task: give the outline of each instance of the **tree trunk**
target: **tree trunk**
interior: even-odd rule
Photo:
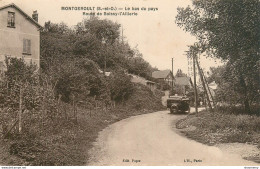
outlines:
[[[245,80],[242,74],[240,74],[240,83],[244,90],[243,89],[244,99],[244,104],[245,112],[248,114],[252,113],[251,112],[249,102],[247,95],[248,91],[247,93],[247,86],[245,82]]]
[[[248,99],[246,98],[245,97],[244,104],[245,110],[249,115],[251,112],[251,111]]]

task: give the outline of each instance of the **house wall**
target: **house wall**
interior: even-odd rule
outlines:
[[[9,7],[4,9],[0,10],[0,41],[1,39],[0,48],[0,61],[3,61],[6,55],[9,56],[20,58],[24,58],[24,60],[28,63],[32,62],[31,61],[39,66],[40,62],[40,31],[39,31],[37,26],[35,26],[32,22],[19,12],[16,8]],[[24,55],[23,52],[23,39],[30,39],[31,41],[31,55]],[[7,27],[8,11],[13,12],[15,12],[15,28],[13,28]]]
[[[166,76],[165,80],[170,86],[172,86],[173,80],[171,73],[169,73],[167,77]]]

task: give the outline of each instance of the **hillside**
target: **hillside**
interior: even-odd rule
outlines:
[[[47,22],[41,35],[41,73],[37,73],[37,66],[25,64],[24,59],[6,58],[7,69],[0,84],[0,120],[2,127],[0,164],[7,165],[85,165],[87,158],[87,151],[91,147],[97,136],[98,132],[110,124],[119,120],[132,116],[152,112],[163,109],[161,102],[162,93],[159,91],[152,92],[149,88],[143,85],[132,83],[130,78],[125,72],[136,74],[145,78],[151,78],[149,75],[153,68],[142,58],[142,54],[136,48],[132,49],[126,42],[122,43],[120,40],[119,31],[120,25],[108,20],[100,20],[96,18],[78,24],[75,29],[71,29],[63,24],[55,24]],[[110,76],[106,76],[100,72],[100,70],[111,71]]]
[[[3,142],[1,143],[2,147],[1,150],[6,152],[1,152],[0,159],[0,164],[5,165],[86,165],[85,163],[88,157],[87,152],[92,146],[92,144],[97,137],[99,132],[110,124],[125,118],[136,115],[162,110],[161,99],[160,100],[161,95],[155,95],[146,87],[135,83],[133,93],[125,103],[119,104],[116,108],[107,110],[107,111],[100,109],[90,111],[82,108],[78,109],[78,120],[77,124],[70,121],[62,124],[55,124],[59,126],[53,126],[40,134],[34,135],[35,137],[15,139],[11,141]]]

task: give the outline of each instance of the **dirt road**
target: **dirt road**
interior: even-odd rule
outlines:
[[[155,166],[162,165],[160,166],[171,165],[183,165],[187,166],[192,165],[242,165],[242,166],[249,165],[258,165],[255,163],[244,160],[239,155],[230,153],[223,151],[216,147],[203,145],[203,144],[190,140],[176,133],[174,122],[184,117],[186,115],[175,115],[169,114],[169,111],[162,111],[149,114],[141,115],[129,118],[118,122],[111,125],[99,133],[99,136],[94,146],[89,153],[91,157],[88,162],[88,165],[118,165],[125,166],[136,165]]]

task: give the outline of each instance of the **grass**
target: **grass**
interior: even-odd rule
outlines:
[[[241,143],[248,143],[257,144],[260,148],[260,117],[256,115],[239,114],[232,112],[228,111],[221,110],[223,111],[216,111],[212,113],[205,111],[201,112],[197,118],[195,115],[190,115],[183,119],[177,123],[177,128],[184,128],[188,126],[195,126],[197,130],[191,131],[182,131],[186,136],[205,144],[212,145],[219,143],[232,143],[236,142]]]
[[[190,115],[176,123],[176,127],[179,129],[184,129],[180,131],[189,138],[208,145],[213,145],[223,143],[247,143],[251,144],[256,145],[260,152],[260,124],[259,107],[254,108],[251,115],[243,114],[243,110],[236,108],[219,109],[212,113],[205,111],[201,112],[198,117],[195,115]],[[254,154],[252,151],[252,154],[243,157],[244,159],[253,161],[260,164],[260,157],[259,153]],[[190,126],[195,126],[196,130],[184,130]]]
[[[77,116],[78,120],[77,123],[72,120],[56,119],[52,121],[44,126],[38,126],[39,122],[35,120],[35,124],[29,129],[29,133],[25,133],[22,135],[9,140],[5,140],[5,145],[3,141],[1,145],[4,145],[5,149],[0,149],[0,150],[5,152],[0,155],[0,165],[2,160],[3,165],[23,165],[27,166],[31,165],[38,166],[74,166],[87,165],[88,153],[87,153],[98,136],[98,132],[108,126],[108,125],[120,120],[128,117],[152,112],[163,109],[161,102],[161,94],[153,94],[147,87],[140,85],[135,85],[134,93],[131,96],[125,103],[119,105],[115,108],[106,111],[101,109],[90,111],[79,107]]]

